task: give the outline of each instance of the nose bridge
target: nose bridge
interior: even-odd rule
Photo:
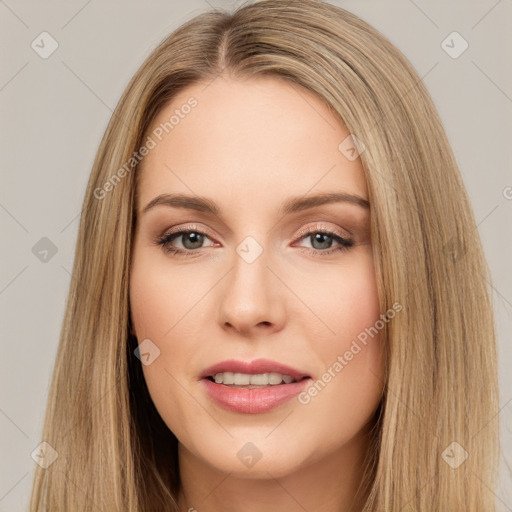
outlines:
[[[253,308],[265,301],[269,292],[269,271],[267,267],[269,260],[269,253],[264,246],[264,242],[259,242],[254,236],[250,235],[241,241],[235,249],[235,253],[233,256],[233,270],[231,278],[230,286],[240,297],[251,303]]]
[[[253,236],[247,236],[236,247],[234,252],[232,269],[223,288],[220,304],[220,313],[222,322],[230,324],[239,330],[247,330],[261,323],[276,323],[278,293],[275,288],[276,282],[272,278],[272,273],[267,267],[272,259],[270,254],[258,240]]]

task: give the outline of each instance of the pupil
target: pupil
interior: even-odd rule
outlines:
[[[202,243],[202,235],[197,233],[192,232],[185,235],[184,236],[184,245],[186,249],[192,249],[200,247]],[[191,241],[192,246],[191,247],[189,243],[187,243]]]
[[[315,247],[315,243],[312,243],[313,247],[319,249],[324,249],[329,248],[332,244],[332,240],[330,240],[330,235],[325,234],[321,233],[318,233],[313,236],[313,242],[319,242],[321,246],[319,247]],[[325,242],[325,240],[321,240],[327,238],[328,242]]]
[[[312,244],[314,248],[321,249],[326,249],[331,247],[332,243],[330,235],[322,233],[317,233],[311,236],[313,242]],[[194,249],[199,247],[202,245],[203,237],[200,233],[191,232],[183,236],[184,244],[185,248],[190,249]]]

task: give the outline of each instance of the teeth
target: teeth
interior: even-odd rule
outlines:
[[[220,384],[241,386],[248,385],[263,386],[274,385],[278,385],[284,382],[286,385],[295,381],[295,379],[290,376],[277,373],[252,374],[248,374],[228,372],[214,374],[214,379],[216,383]]]

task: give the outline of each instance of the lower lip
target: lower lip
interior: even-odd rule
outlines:
[[[277,407],[290,400],[304,390],[311,380],[311,378],[307,378],[300,381],[287,384],[274,385],[263,388],[255,388],[251,389],[230,387],[222,384],[218,384],[208,379],[202,379],[207,392],[215,403],[228,410],[235,412],[253,414],[262,413]]]

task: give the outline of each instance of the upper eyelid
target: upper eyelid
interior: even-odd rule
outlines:
[[[341,234],[339,229],[327,227],[320,222],[316,221],[313,226],[309,225],[308,227],[302,228],[299,230],[297,236],[302,237],[316,231],[326,231],[340,237],[345,239],[350,238],[354,235],[344,228],[345,233],[341,232]]]
[[[294,238],[299,240],[313,233],[323,231],[347,240],[352,238],[352,234],[348,234],[341,233],[337,230],[326,226],[317,221],[316,224],[300,229]],[[210,240],[215,241],[215,237],[210,234],[207,229],[203,229],[195,224],[181,226],[164,233],[162,237],[166,238],[175,235],[182,235],[189,232],[199,232],[199,233],[207,236]]]

